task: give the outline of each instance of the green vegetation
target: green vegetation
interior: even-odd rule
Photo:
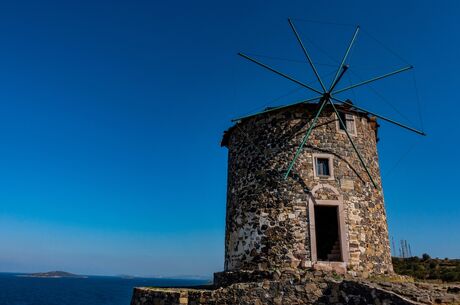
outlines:
[[[427,254],[423,254],[422,258],[416,257],[405,258],[393,257],[393,263],[394,271],[398,274],[411,276],[417,279],[424,280],[436,280],[446,282],[460,282],[460,259],[447,259],[432,258]]]

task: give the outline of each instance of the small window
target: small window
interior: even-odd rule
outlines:
[[[346,126],[348,132],[353,135],[356,135],[356,131],[355,124],[354,116],[351,114],[347,114],[343,112],[339,112],[339,116],[342,122],[344,122]],[[340,120],[338,120],[338,124],[339,130],[344,131],[346,131],[340,122]]]
[[[316,175],[319,177],[329,177],[330,175],[330,170],[329,163],[331,161],[327,158],[316,158]]]
[[[321,153],[315,153],[312,155],[313,159],[313,170],[314,178],[317,179],[330,180],[334,180],[333,156],[333,155]]]

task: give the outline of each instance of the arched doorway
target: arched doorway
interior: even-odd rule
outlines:
[[[346,266],[349,258],[348,243],[346,231],[345,218],[343,203],[343,198],[337,190],[333,186],[326,184],[319,184],[312,189],[309,204],[309,217],[311,250],[312,264],[324,263],[328,264],[333,263],[341,263]]]

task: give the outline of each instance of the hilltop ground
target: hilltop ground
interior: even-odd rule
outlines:
[[[427,254],[423,254],[421,258],[417,257],[403,258],[393,257],[393,263],[394,271],[398,274],[410,276],[418,280],[428,281],[449,282],[460,282],[460,259],[446,259],[432,258]]]

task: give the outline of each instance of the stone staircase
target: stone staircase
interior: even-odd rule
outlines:
[[[336,241],[333,247],[330,252],[327,256],[327,260],[330,261],[341,261],[341,251],[339,243],[339,241]]]

